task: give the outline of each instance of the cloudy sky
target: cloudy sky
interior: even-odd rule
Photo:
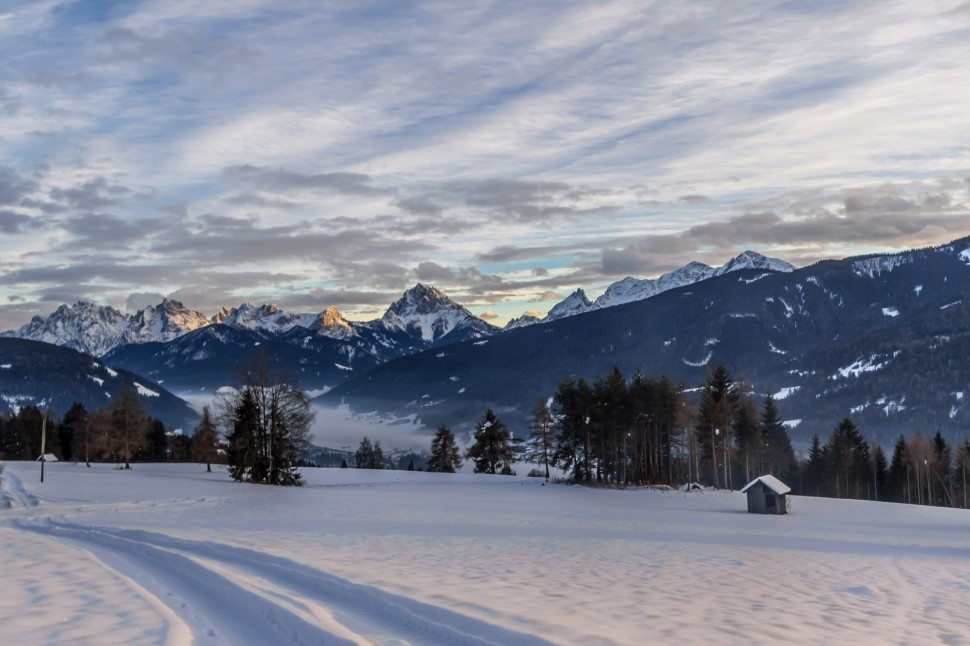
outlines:
[[[746,248],[802,265],[826,258],[923,246],[970,235],[970,4],[967,0],[610,2],[288,0],[5,0],[0,7],[0,330],[82,298],[130,312],[168,296],[211,315],[222,305],[273,302],[288,310],[312,312],[335,304],[349,319],[369,320],[417,281],[433,284],[495,324],[529,310],[543,312],[578,286],[594,297],[623,276],[653,277],[697,259],[716,266]]]

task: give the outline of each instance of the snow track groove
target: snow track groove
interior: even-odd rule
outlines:
[[[14,527],[83,545],[108,566],[129,577],[171,609],[191,628],[195,643],[300,644],[319,643],[330,644],[349,643],[461,645],[513,644],[540,645],[547,641],[448,610],[343,579],[281,557],[214,542],[185,540],[149,531],[87,526],[44,518],[31,521],[22,518],[13,522]]]

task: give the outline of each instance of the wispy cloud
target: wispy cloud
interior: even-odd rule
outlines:
[[[168,294],[209,312],[245,300],[273,299],[299,310],[339,305],[358,318],[372,317],[416,279],[434,282],[470,307],[503,318],[548,306],[579,285],[594,293],[625,273],[649,277],[696,259],[715,264],[748,247],[796,262],[935,243],[970,233],[970,149],[958,134],[969,131],[970,30],[965,0],[808,3],[738,1],[661,3],[620,0],[593,4],[512,2],[373,5],[355,2],[293,4],[283,11],[271,0],[64,3],[59,0],[9,0],[0,23],[0,146],[0,313],[0,329],[20,324],[52,299],[83,296],[125,308]]]

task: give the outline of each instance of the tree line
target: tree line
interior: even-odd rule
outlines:
[[[561,381],[551,400],[539,402],[529,418],[528,436],[517,438],[490,408],[476,426],[469,449],[462,455],[451,430],[440,425],[432,442],[428,471],[456,471],[464,458],[475,464],[475,473],[511,473],[514,462],[525,461],[540,466],[533,474],[550,478],[550,469],[560,469],[570,482],[627,485],[680,485],[690,483],[735,490],[760,475],[771,474],[785,482],[798,494],[960,507],[969,507],[970,438],[965,437],[955,451],[939,432],[928,438],[917,431],[898,438],[890,460],[878,441],[870,443],[848,417],[837,423],[825,441],[815,435],[806,459],[798,460],[778,406],[771,394],[757,395],[744,380],[733,376],[722,364],[709,372],[700,389],[672,384],[666,377],[648,378],[638,372],[629,380],[616,368],[591,382],[570,378]]]
[[[89,411],[80,403],[73,403],[61,418],[52,410],[41,410],[38,406],[28,405],[0,416],[0,460],[36,460],[41,454],[41,430],[46,426],[46,451],[61,460],[77,462],[115,462],[127,468],[138,462],[183,462],[213,460],[217,448],[199,440],[167,429],[162,421],[148,416],[141,404],[139,395],[130,387],[122,384],[110,404],[96,411]]]

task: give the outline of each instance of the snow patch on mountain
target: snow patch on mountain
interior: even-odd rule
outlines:
[[[686,365],[694,367],[699,367],[707,365],[710,361],[712,357],[712,352],[709,352],[703,360],[697,361],[692,361],[685,358],[681,360]]]
[[[889,317],[897,317],[900,313],[898,309],[894,307],[883,307],[881,311],[884,316]]]
[[[784,387],[772,396],[776,400],[781,400],[785,399],[794,393],[801,389],[801,386]]]
[[[883,273],[890,273],[899,267],[913,262],[913,254],[897,254],[897,255],[873,257],[856,261],[852,265],[854,273],[861,277],[875,278],[879,276]]]
[[[968,265],[970,265],[970,248],[968,248],[958,253],[958,258]]]
[[[146,387],[141,384],[137,382],[133,382],[133,386],[134,385],[139,395],[143,397],[158,397],[161,395],[159,393]]]
[[[902,412],[908,408],[905,404],[906,399],[904,395],[899,402],[884,396],[875,401],[877,405],[882,406],[884,414],[888,417],[892,414]]]
[[[836,374],[831,376],[830,379],[835,380],[840,378],[857,377],[863,373],[876,371],[882,369],[889,361],[876,363],[877,355],[873,355],[867,359],[862,358],[858,359],[851,364],[845,367],[837,369]]]

